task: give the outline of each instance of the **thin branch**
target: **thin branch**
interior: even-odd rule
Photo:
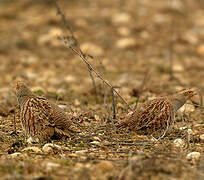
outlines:
[[[96,101],[98,101],[98,97],[96,84],[94,78],[92,74],[92,71],[88,68],[92,82],[94,88],[94,92],[96,97]]]
[[[170,68],[170,77],[173,78],[174,77],[173,72],[173,62],[174,64],[173,60],[174,56],[173,58],[174,54],[174,47],[173,49],[174,41],[174,23],[175,25],[173,18],[172,18],[170,26],[171,26],[171,30],[170,34],[171,32],[171,37],[169,45],[169,54]]]
[[[16,128],[17,130],[16,125],[16,121],[15,110],[14,113],[13,122],[14,128],[14,132],[12,133],[16,134],[17,132]]]
[[[117,95],[127,106],[128,108],[132,110],[132,109],[126,101],[113,87],[107,80],[105,80],[101,74],[97,72],[89,62],[87,58],[85,58],[89,55],[84,54],[80,48],[79,44],[77,40],[74,36],[74,34],[71,28],[67,23],[66,19],[64,15],[60,9],[60,7],[58,5],[56,0],[54,0],[54,4],[57,10],[57,14],[60,15],[62,21],[65,27],[66,28],[70,31],[71,35],[71,36],[60,38],[63,40],[64,40],[65,45],[66,45],[76,54],[84,61],[90,71],[94,72],[94,73],[97,77],[103,81],[103,83],[110,87]]]
[[[69,23],[68,25],[67,20],[61,10],[58,4],[57,5],[57,0],[55,0],[53,1],[57,11],[57,15],[60,15],[62,22],[65,28],[68,29],[71,34],[72,37],[74,37],[74,34],[72,29],[70,25],[69,27]]]
[[[106,80],[102,77],[103,76],[99,74],[92,66],[88,61],[84,55],[83,53],[80,53],[74,49],[74,48],[70,46],[69,48],[79,56],[89,67],[95,74],[99,79],[100,79],[108,86],[112,89],[113,89],[113,90],[117,95],[127,106],[131,111],[132,109],[123,97],[117,92],[115,88],[113,88],[113,86]]]
[[[71,27],[67,22],[67,18],[66,20],[65,16],[58,5],[56,0],[54,0],[54,4],[57,10],[57,15],[60,15],[61,19],[62,22],[66,30],[67,28],[71,34],[71,38],[69,39],[70,43],[71,44],[75,46],[80,52],[81,53],[82,53],[81,49],[78,47],[80,47],[78,42],[76,38],[74,37],[74,33]],[[95,93],[96,97],[97,102],[98,101],[97,90],[95,81],[90,68],[89,67],[88,65],[88,70],[91,78]],[[92,56],[88,55],[88,57],[93,58]]]
[[[148,80],[149,72],[149,68],[147,68],[145,74],[144,78],[141,85],[139,89],[140,93],[143,91],[145,85],[147,80]],[[134,110],[137,108],[139,100],[140,100],[140,96],[139,94],[135,105]]]
[[[112,98],[113,112],[113,120],[117,119],[116,118],[116,108],[115,101],[114,90],[112,88]]]

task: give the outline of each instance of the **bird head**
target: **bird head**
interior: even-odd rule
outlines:
[[[186,89],[188,90],[184,90],[180,92],[181,94],[182,95],[183,95],[186,100],[192,99],[191,98],[195,95],[197,95],[197,92],[195,90],[191,89]]]
[[[173,105],[176,112],[179,108],[180,108],[185,104],[187,100],[191,99],[193,96],[197,94],[195,90],[191,89],[185,89],[187,90],[183,90],[174,95],[173,94],[172,101]]]
[[[28,88],[24,82],[20,81],[19,80],[16,84],[16,95],[20,105],[24,100],[25,99],[31,97],[33,97],[34,96],[30,89]]]

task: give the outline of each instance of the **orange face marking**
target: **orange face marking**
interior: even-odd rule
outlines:
[[[189,98],[194,97],[192,96],[196,95],[196,92],[193,90],[186,90],[185,92],[184,90],[184,94],[183,92],[184,96],[185,96]]]
[[[18,90],[22,87],[25,86],[24,82],[20,81],[18,81],[16,85],[16,89]]]

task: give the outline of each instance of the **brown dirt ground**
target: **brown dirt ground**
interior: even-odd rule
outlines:
[[[167,179],[171,180],[180,179],[204,179],[204,160],[203,156],[204,148],[200,135],[204,133],[204,116],[203,107],[196,108],[192,105],[186,105],[177,115],[174,132],[157,143],[146,137],[127,131],[116,131],[112,122],[112,108],[111,94],[109,88],[105,87],[102,82],[95,77],[97,88],[97,97],[94,91],[88,70],[84,62],[69,49],[56,37],[67,34],[51,1],[43,0],[30,1],[26,0],[0,0],[0,121],[0,179],[68,179],[72,180],[83,179],[97,180],[134,179]],[[118,90],[133,108],[139,95],[139,103],[149,98],[169,94],[185,88],[196,88],[202,97],[204,92],[204,0],[171,1],[157,0],[101,0],[95,1],[87,0],[79,1],[71,0],[67,1],[61,0],[59,3],[67,18],[84,52],[94,56],[94,59],[89,58],[91,64],[114,86],[118,86]],[[16,99],[12,89],[15,80],[25,80],[33,90],[59,104],[64,104],[65,109],[81,127],[84,137],[74,137],[67,140],[55,141],[54,144],[64,147],[63,149],[52,148],[49,152],[42,151],[43,143],[31,145],[27,144],[22,132],[18,116],[18,111]],[[127,112],[126,105],[116,97],[117,115],[117,120],[123,119]],[[187,160],[186,155],[192,151],[201,152],[201,157],[197,160]],[[184,147],[175,147],[173,141],[177,138],[182,138],[185,143]],[[178,128],[183,127],[193,130],[193,135],[187,135],[187,130],[179,131]],[[39,149],[27,151],[22,149],[31,146]],[[15,114],[17,133],[14,133],[14,114]],[[202,106],[202,103],[198,97],[193,101]]]

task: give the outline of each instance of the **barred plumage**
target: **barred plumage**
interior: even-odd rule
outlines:
[[[117,124],[116,125],[117,128],[124,128],[128,127],[131,130],[136,132],[139,134],[151,135],[150,134],[158,136],[163,136],[167,133],[166,132],[170,130],[174,122],[175,116],[176,111],[186,103],[186,101],[196,94],[193,90],[184,90],[172,96],[165,97],[161,97],[150,100],[138,106],[135,111]]]
[[[18,82],[16,88],[17,92],[17,97],[20,108],[20,117],[22,128],[24,129],[26,137],[31,137],[35,139],[37,138],[40,140],[46,140],[51,138],[52,136],[57,135],[62,135],[69,136],[70,132],[73,133],[76,128],[74,129],[71,119],[69,119],[65,112],[55,104],[51,102],[45,98],[36,96],[36,95],[32,93],[26,85],[22,82]]]

